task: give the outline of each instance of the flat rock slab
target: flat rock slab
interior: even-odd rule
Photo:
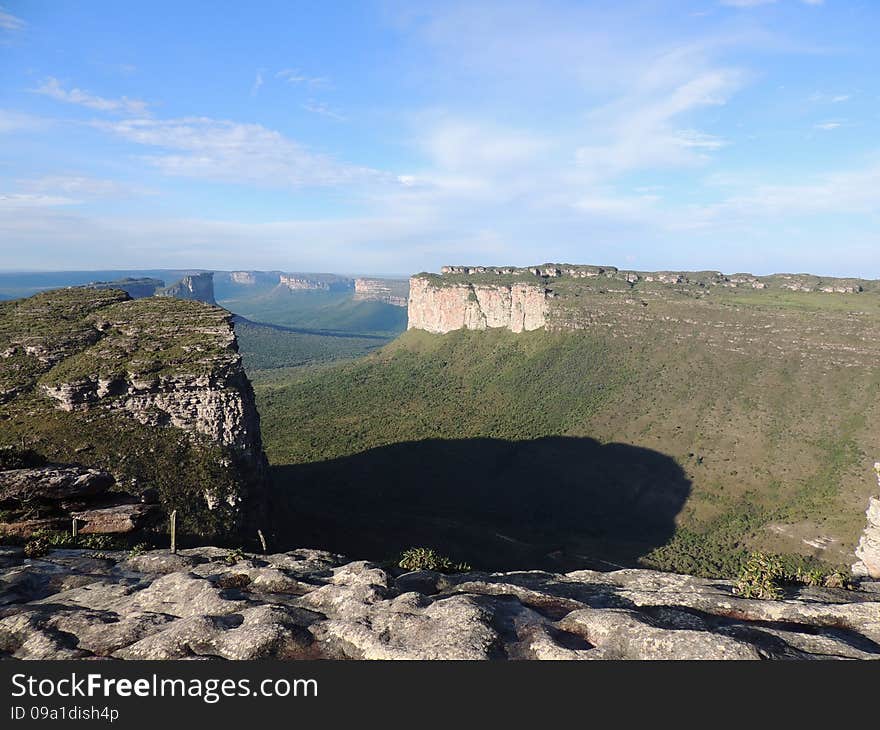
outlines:
[[[71,517],[83,523],[79,528],[79,532],[83,534],[122,534],[134,531],[141,525],[150,513],[155,511],[155,506],[139,503],[117,505],[80,511],[71,513]]]
[[[536,571],[447,575],[425,571],[394,576],[374,564],[310,549],[270,555],[246,555],[219,548],[197,548],[173,554],[164,549],[135,555],[77,550],[54,551],[40,560],[29,560],[17,549],[0,547],[0,658],[57,659],[109,657],[123,659],[287,659],[310,658],[357,659],[734,659],[880,659],[880,592],[798,588],[779,601],[746,600],[734,594],[731,582],[643,570],[587,571],[559,574]]]
[[[111,474],[102,471],[75,466],[49,466],[39,468],[17,469],[0,471],[0,503],[19,502],[30,500],[42,500],[53,501],[72,499],[91,498],[104,493],[112,486],[115,480]]]

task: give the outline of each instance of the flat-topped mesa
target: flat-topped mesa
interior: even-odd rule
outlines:
[[[730,290],[775,292],[777,296],[790,292],[829,295],[880,294],[880,281],[823,277],[805,274],[779,274],[760,276],[745,273],[725,274],[719,271],[638,271],[606,266],[546,263],[530,267],[494,266],[443,266],[440,274],[420,273],[410,279],[409,328],[441,333],[459,329],[507,328],[515,332],[537,329],[568,330],[603,326],[619,332],[622,323],[661,315],[641,311],[652,303],[691,306],[696,299],[725,296]],[[678,317],[675,312],[667,311],[666,317]]]
[[[371,278],[356,278],[354,284],[354,299],[360,301],[377,301],[401,307],[406,307],[408,302],[409,283],[403,280]]]
[[[256,285],[256,277],[254,272],[246,271],[235,271],[229,273],[229,278],[232,283],[243,285]]]
[[[500,284],[483,284],[459,283],[441,286],[436,275],[419,275],[411,278],[408,311],[408,329],[420,329],[440,334],[459,329],[482,330],[490,328],[505,328],[516,333],[544,328],[546,321],[548,291],[544,286],[524,283]]]
[[[292,290],[330,290],[330,285],[326,282],[289,275],[280,275],[280,285]]]
[[[332,274],[308,274],[293,273],[289,274],[280,274],[279,279],[279,286],[293,291],[302,290],[337,291],[344,291],[351,290],[354,286],[354,281],[348,278]]]
[[[824,277],[807,274],[789,274],[785,273],[760,276],[745,273],[725,274],[719,271],[648,271],[622,270],[612,266],[582,265],[546,263],[535,266],[524,267],[464,266],[442,266],[440,275],[445,279],[455,279],[465,277],[484,283],[491,282],[493,277],[504,277],[527,281],[531,278],[554,279],[588,279],[601,278],[619,281],[635,286],[641,283],[655,283],[671,285],[686,285],[709,288],[714,287],[763,289],[772,288],[792,291],[826,293],[858,293],[871,289],[877,289],[878,281],[853,278]]]
[[[133,298],[140,298],[153,296],[157,291],[165,287],[164,281],[155,278],[147,277],[134,278],[129,277],[108,281],[103,281],[93,282],[87,285],[92,288],[103,289],[114,289],[123,291]]]
[[[199,301],[211,304],[216,304],[214,293],[213,272],[204,272],[197,274],[187,275],[177,282],[169,286],[156,290],[156,296]]]

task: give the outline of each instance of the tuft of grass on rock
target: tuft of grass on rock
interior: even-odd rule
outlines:
[[[414,547],[406,550],[401,554],[397,564],[399,568],[409,571],[427,570],[445,573],[456,573],[467,572],[471,570],[471,566],[466,563],[456,563],[446,556],[441,555],[431,548],[421,547]]]

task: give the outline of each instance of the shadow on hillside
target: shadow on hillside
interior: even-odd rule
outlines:
[[[605,569],[634,565],[637,558],[668,541],[674,532],[674,520],[690,493],[690,482],[673,458],[648,449],[621,444],[601,444],[589,438],[551,437],[515,442],[492,439],[434,440],[400,443],[325,462],[272,467],[279,521],[277,539],[282,549],[305,546],[324,548],[356,557],[384,560],[411,546],[429,546],[482,570],[538,568],[559,571],[583,568]]]

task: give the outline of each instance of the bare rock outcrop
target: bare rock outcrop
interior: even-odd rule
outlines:
[[[523,283],[503,284],[482,284],[454,282],[448,283],[429,275],[420,275],[411,278],[408,311],[408,328],[424,330],[435,333],[444,333],[459,329],[482,330],[492,328],[505,328],[516,333],[539,329],[545,327],[548,304],[548,294],[544,286]]]
[[[401,307],[407,307],[409,290],[408,282],[394,279],[356,278],[354,284],[354,299],[360,301],[377,301]]]
[[[52,466],[18,469],[0,471],[0,506],[36,500],[52,501],[89,499],[104,494],[113,484],[115,480],[111,475],[103,471],[75,466]]]
[[[110,491],[115,485],[115,478],[108,472],[75,465],[50,464],[40,467],[0,470],[0,505],[3,509],[3,518],[0,522],[0,536],[27,538],[42,530],[69,530],[74,518],[82,534],[123,534],[132,532],[145,525],[158,507],[124,491]]]
[[[337,291],[351,290],[355,284],[352,279],[332,274],[307,274],[293,273],[291,274],[281,274],[279,278],[279,286],[293,291],[302,290]]]
[[[348,562],[338,555],[312,550],[243,556],[215,548],[148,552],[133,557],[123,553],[58,550],[39,560],[26,560],[19,548],[0,548],[0,658],[37,659],[109,658],[130,659],[499,659],[605,660],[622,659],[880,659],[880,593],[811,588],[792,589],[783,600],[749,600],[736,595],[730,582],[641,570],[558,574],[539,571],[445,575],[433,572],[393,573],[367,562]]]
[[[213,272],[203,272],[203,273],[188,275],[172,285],[156,290],[156,296],[170,297],[204,302],[210,304],[216,304],[214,292]]]
[[[853,574],[857,576],[880,580],[880,497],[871,495],[866,513],[867,524],[855,552],[858,561],[852,567]],[[880,486],[880,462],[874,464],[874,469]]]
[[[0,371],[0,413],[9,429],[10,439],[0,438],[0,446],[33,436],[43,455],[53,462],[74,463],[113,472],[126,491],[158,488],[164,508],[178,510],[187,530],[206,535],[225,533],[256,521],[263,525],[267,513],[266,466],[253,390],[244,372],[229,312],[200,302],[160,296],[131,300],[122,291],[81,288],[49,292],[0,306],[0,352],[8,352],[7,369]],[[90,529],[121,531],[140,522],[143,509],[127,507],[82,516]],[[2,477],[7,490],[18,488],[38,499],[55,484],[50,470],[14,485],[12,476]],[[96,482],[65,472],[70,485],[57,480],[59,489],[73,490],[76,484]],[[120,507],[120,503],[71,506],[78,511]],[[14,428],[22,435],[13,439]]]

